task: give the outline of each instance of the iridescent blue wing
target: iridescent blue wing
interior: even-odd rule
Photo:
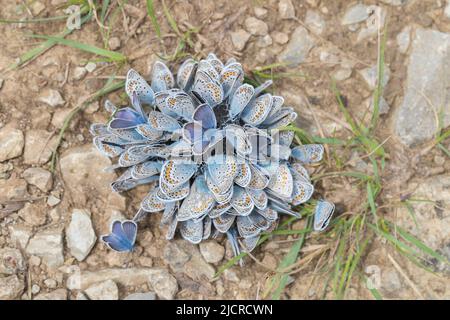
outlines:
[[[234,178],[234,182],[238,185],[242,187],[245,187],[249,185],[251,178],[251,174],[249,165],[245,161],[244,163],[238,164],[238,171],[236,177]]]
[[[126,92],[131,99],[134,91],[136,93],[140,101],[147,104],[153,105],[155,101],[155,97],[154,93],[152,89],[148,84],[143,77],[141,77],[134,69],[130,69],[127,74],[126,82],[125,87]]]
[[[175,187],[169,186],[165,184],[160,184],[160,187],[158,191],[157,196],[161,201],[166,202],[180,201],[188,196],[190,192],[190,181],[185,181],[187,182],[183,183],[179,186]]]
[[[134,246],[136,231],[134,229],[134,238],[133,235],[132,227],[129,226],[129,222],[133,224],[137,227],[133,221],[128,220],[124,221],[127,222],[127,234],[122,225],[123,222],[117,220],[112,223],[111,229],[111,233],[107,235],[103,235],[101,238],[110,248],[116,251],[122,252],[127,251],[132,251]]]
[[[183,138],[187,141],[191,143],[202,140],[204,131],[203,127],[199,124],[194,122],[189,122],[191,123],[186,123],[183,128]]]
[[[207,166],[208,172],[214,183],[223,191],[227,190],[232,185],[238,169],[235,156],[229,155],[225,155],[216,155],[208,158],[206,162]]]
[[[257,209],[256,212],[261,215],[265,218],[270,221],[274,221],[278,219],[278,212],[269,207],[264,208],[266,209]]]
[[[132,178],[137,179],[141,179],[149,177],[161,173],[162,163],[157,161],[148,161],[143,163],[137,164],[132,168],[131,174]]]
[[[177,120],[161,112],[155,111],[151,111],[148,118],[148,122],[153,129],[161,131],[174,132],[180,129],[181,129],[181,127]]]
[[[243,246],[243,251],[248,252],[249,252],[253,251],[256,247],[259,241],[260,237],[260,235],[259,235],[251,237],[243,238],[241,242]]]
[[[190,58],[185,61],[184,62],[179,69],[177,75],[177,83],[180,88],[187,92],[193,84],[196,70],[197,68],[197,62]]]
[[[207,187],[204,176],[200,174],[195,180],[188,196],[184,200],[179,209],[177,216],[178,221],[185,221],[191,219],[196,219],[208,213],[213,207],[215,203],[214,197]]]
[[[150,124],[146,123],[144,124],[139,125],[135,128],[136,132],[146,139],[152,141],[156,141],[162,137],[163,135],[163,131],[157,130],[153,128]]]
[[[248,193],[252,200],[256,208],[263,210],[267,208],[268,200],[267,194],[262,190],[247,189],[246,192]]]
[[[219,84],[214,81],[204,72],[198,71],[196,75],[196,79],[194,83],[193,91],[205,102],[212,107],[214,107],[223,101],[224,97],[223,89]]]
[[[334,204],[327,201],[321,200],[319,201],[318,201],[315,209],[314,218],[314,230],[318,231],[322,231],[326,229],[330,221],[335,209],[335,205]]]
[[[199,106],[198,106],[194,112],[193,116],[193,120],[197,122],[205,129],[212,129],[217,127],[217,122],[215,114],[212,108],[207,104],[203,104]]]
[[[146,121],[139,113],[132,109],[127,107],[128,108],[123,108],[118,110],[114,115],[114,117],[110,122],[108,126],[113,129],[117,129],[132,128],[138,126],[138,125],[146,122]]]
[[[234,222],[236,218],[236,216],[225,213],[223,213],[223,214],[216,218],[212,219],[214,227],[220,232],[222,233],[226,233],[230,228]]]
[[[164,112],[170,115],[174,114],[178,117],[184,118],[185,120],[190,121],[192,120],[192,116],[195,110],[193,102],[191,98],[187,94],[178,92],[179,93],[171,94],[166,98]]]
[[[180,232],[182,237],[190,242],[194,244],[196,244],[200,243],[203,237],[203,222],[202,220],[198,221],[190,220],[186,220],[188,221],[184,221],[180,222]]]
[[[127,220],[122,222],[122,228],[125,235],[128,241],[133,244],[135,243],[137,232],[137,225],[134,221],[130,220]]]
[[[264,94],[251,101],[244,109],[241,115],[242,120],[249,125],[256,126],[260,124],[265,120],[269,113],[272,107],[272,98],[271,94]]]
[[[100,123],[92,123],[89,130],[91,134],[91,135],[95,136],[106,135],[110,134],[107,125]]]
[[[147,212],[157,212],[162,211],[165,207],[165,202],[161,201],[157,196],[158,188],[155,187],[155,188],[148,193],[146,197],[142,200],[141,205],[141,209]]]
[[[230,118],[233,119],[242,112],[247,105],[251,100],[254,95],[254,87],[248,84],[244,84],[237,88],[233,95],[231,99],[229,113]]]
[[[247,188],[259,190],[266,188],[269,183],[269,178],[253,165],[249,164],[251,178],[249,183],[247,186]]]
[[[109,157],[115,157],[121,155],[126,149],[126,143],[127,142],[112,134],[108,134],[110,135],[98,136],[94,137],[93,142],[96,148],[103,154]]]
[[[303,163],[307,164],[316,163],[322,160],[324,151],[324,149],[323,145],[315,144],[311,144],[307,145],[304,145],[298,146],[292,149],[291,156],[296,159]]]
[[[203,235],[202,240],[205,240],[209,238],[211,234],[212,228],[212,221],[210,217],[208,216],[206,216],[203,220]]]
[[[240,215],[244,216],[249,215],[252,211],[254,207],[254,204],[251,196],[247,193],[246,189],[242,188],[238,186],[234,186],[234,191],[233,196],[231,200],[231,204],[232,206],[236,211],[238,215]]]
[[[269,221],[259,214],[254,212],[247,216],[237,216],[237,228],[240,235],[245,238],[251,237],[255,237],[263,231],[267,230],[270,225]]]
[[[236,89],[241,85],[243,81],[243,77],[244,73],[242,67],[239,63],[235,63],[225,67],[222,71],[220,78],[220,82],[222,86],[224,94],[224,98],[228,97],[231,93],[232,95]]]
[[[152,74],[152,79],[151,86],[154,92],[158,92],[170,89],[174,87],[174,79],[172,74],[168,68],[165,64],[159,61],[158,61],[153,65]]]
[[[291,200],[292,205],[296,206],[301,204],[309,200],[311,197],[314,191],[314,186],[310,183],[303,180],[294,180],[292,198],[292,202]]]
[[[273,81],[271,80],[267,80],[262,84],[256,88],[255,87],[255,92],[254,96],[256,97],[257,96],[273,84]]]
[[[170,187],[176,187],[184,183],[190,179],[194,174],[197,170],[198,165],[190,160],[180,159],[173,159],[165,162],[161,169],[160,184],[164,184]]]

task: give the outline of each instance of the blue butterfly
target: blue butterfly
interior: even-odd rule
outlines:
[[[319,201],[318,201],[315,209],[314,218],[314,230],[317,231],[322,231],[326,229],[330,221],[335,209],[335,205],[334,204],[327,201],[321,200]]]
[[[207,104],[202,104],[195,109],[193,116],[193,122],[187,123],[184,126],[183,130],[183,134],[186,140],[193,144],[193,150],[194,154],[203,154],[211,144],[222,137],[224,137],[217,131],[217,120],[214,112],[212,108]]]
[[[134,221],[130,220],[121,221],[117,220],[112,222],[111,233],[107,235],[103,235],[101,238],[103,242],[105,242],[107,246],[116,251],[121,252],[128,251],[132,251],[135,243],[137,231],[137,225]]]

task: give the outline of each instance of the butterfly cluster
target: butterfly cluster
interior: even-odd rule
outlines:
[[[280,213],[299,217],[299,212],[293,208],[309,200],[314,191],[307,169],[303,166],[321,161],[324,149],[319,144],[293,146],[294,132],[284,129],[298,117],[293,108],[285,106],[283,98],[266,92],[272,81],[268,81],[258,87],[245,83],[243,67],[233,58],[224,63],[213,54],[209,54],[205,60],[188,59],[180,67],[175,78],[164,63],[156,62],[153,67],[151,85],[133,69],[127,73],[125,88],[131,102],[130,106],[118,109],[108,100],[104,106],[112,114],[107,124],[92,124],[91,129],[94,145],[106,156],[119,159],[113,168],[122,170],[120,177],[111,184],[114,192],[122,192],[143,184],[149,184],[149,191],[141,203],[140,208],[132,220],[113,221],[110,233],[101,238],[111,248],[117,251],[132,251],[135,242],[138,222],[148,214],[162,212],[161,224],[167,226],[166,238],[171,240],[178,229],[183,238],[195,244],[211,237],[226,234],[236,255],[242,250],[249,252],[255,248],[263,232],[269,232],[277,227]],[[319,232],[326,228],[334,211],[334,205],[321,199],[316,205],[314,227]]]

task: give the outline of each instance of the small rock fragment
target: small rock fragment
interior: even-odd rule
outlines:
[[[119,38],[117,37],[113,37],[109,39],[108,44],[110,49],[114,51],[119,49],[121,45],[121,42]]]
[[[312,10],[308,10],[306,14],[305,20],[305,24],[316,34],[322,34],[325,29],[326,25],[325,21],[321,15],[317,12]]]
[[[201,242],[199,246],[200,251],[202,255],[206,262],[211,263],[216,263],[220,262],[223,258],[225,253],[225,250],[223,246],[214,241],[208,241],[204,242]]]
[[[32,230],[30,227],[22,225],[11,225],[10,227],[9,225],[9,230],[10,236],[12,243],[20,245],[20,247],[24,249],[27,245],[30,238],[32,234]]]
[[[296,66],[305,60],[308,54],[314,45],[314,39],[310,36],[308,32],[302,25],[296,28],[291,36],[291,38],[285,49],[279,56],[279,61],[288,63],[292,66]]]
[[[333,78],[337,81],[342,81],[347,79],[350,78],[350,77],[352,73],[352,69],[348,68],[341,68],[334,72],[333,74]]]
[[[97,67],[95,63],[91,62],[89,62],[85,65],[85,69],[90,73],[93,72],[96,68]]]
[[[85,290],[86,295],[92,300],[118,300],[119,296],[119,293],[118,288],[115,282],[111,280],[107,280],[107,281],[94,285]]]
[[[293,5],[291,0],[280,0],[278,4],[278,9],[279,15],[281,19],[294,19],[295,17],[295,9]]]
[[[83,79],[87,73],[87,70],[83,67],[75,67],[73,71],[73,80],[77,80],[76,81]]]
[[[289,37],[286,33],[282,32],[281,32],[276,31],[272,33],[272,37],[275,41],[276,42],[280,44],[285,44],[289,41]]]
[[[30,184],[35,186],[41,190],[42,191],[47,192],[51,190],[53,183],[53,181],[52,174],[48,171],[44,169],[35,167],[37,168],[30,168],[26,169],[23,173],[23,178]]]
[[[162,272],[149,276],[149,282],[151,286],[155,292],[158,297],[167,300],[172,300],[175,296],[178,290],[178,286],[177,281],[169,272]]]
[[[134,293],[127,296],[124,300],[156,300],[156,296],[154,292],[146,292],[144,293]]]
[[[370,89],[375,89],[377,85],[377,74],[378,72],[376,64],[375,66],[370,67],[360,70],[359,73],[363,78],[366,82]],[[383,81],[382,85],[384,86],[388,83],[390,76],[390,71],[389,69],[386,65],[384,68],[383,77]]]
[[[46,90],[45,88],[39,97],[38,96],[38,101],[42,102],[52,107],[57,107],[61,106],[65,104],[65,101],[61,95],[59,91],[52,89],[46,88]]]
[[[46,211],[40,206],[36,203],[26,203],[23,208],[19,211],[19,216],[28,224],[32,226],[40,226],[46,223]]]
[[[246,31],[242,29],[240,29],[238,30],[230,33],[231,39],[232,42],[235,49],[239,51],[243,50],[251,35],[251,34]]]
[[[39,231],[34,237],[30,239],[29,243],[26,249],[26,252],[31,255],[35,255],[41,257],[46,265],[51,268],[55,268],[60,266],[64,263],[63,248],[63,239],[62,230],[54,229],[48,229],[50,230]]]
[[[364,21],[369,17],[370,12],[369,7],[363,4],[359,3],[349,8],[344,15],[341,22],[342,25],[349,25],[357,23]]]
[[[97,238],[94,231],[91,220],[90,215],[87,211],[78,209],[74,209],[72,214],[72,218],[70,223],[66,231],[67,244],[69,248],[72,255],[79,261],[83,261],[87,256],[95,244]]]
[[[0,162],[14,158],[21,156],[24,145],[24,135],[20,130],[9,127],[5,127],[0,130]]]
[[[13,275],[5,277],[0,277],[0,300],[12,300],[18,297],[23,292],[24,288],[24,283],[23,281],[19,279],[17,275]]]
[[[267,15],[268,11],[268,10],[262,7],[255,7],[254,10],[255,16],[258,18],[263,18]]]
[[[245,25],[246,29],[250,34],[255,35],[263,36],[267,34],[268,32],[268,27],[266,23],[265,22],[254,17],[248,17],[245,21]]]

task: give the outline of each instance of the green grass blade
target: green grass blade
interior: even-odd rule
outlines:
[[[146,1],[147,7],[147,12],[152,24],[155,31],[159,39],[160,37],[161,39],[161,34],[160,27],[157,20],[154,8],[154,5],[153,0],[148,0]]]
[[[19,58],[19,62],[10,65],[6,70],[13,70],[33,60],[58,43],[52,40],[48,40],[23,54]],[[90,20],[92,16],[91,12],[81,18],[80,23],[82,26],[86,22]],[[66,28],[63,32],[59,34],[59,37],[63,38],[72,33],[74,31]]]
[[[308,233],[303,233],[300,237],[292,246],[288,253],[280,263],[278,269],[282,270],[288,267],[294,263],[297,259],[300,251],[304,244],[306,237]],[[283,291],[287,284],[288,280],[288,274],[278,274],[274,279],[275,282],[278,277],[278,285],[273,294],[271,299],[279,300]],[[307,225],[307,229],[309,229],[312,221],[312,217],[308,217]]]
[[[379,110],[380,100],[383,94],[384,77],[385,55],[385,49],[387,38],[387,26],[384,30],[383,38],[381,40],[379,44],[379,54],[377,68],[377,85],[376,89],[374,93],[374,100],[373,102],[374,108],[371,121],[371,131],[375,130],[379,117]]]
[[[81,43],[77,41],[67,39],[60,37],[40,35],[31,35],[30,37],[49,40],[54,42],[60,44],[74,48],[80,50],[102,56],[112,61],[117,62],[122,62],[126,60],[126,57],[121,53],[112,51],[86,44]]]
[[[175,20],[171,14],[167,6],[166,5],[164,0],[162,0],[163,11],[167,19],[169,24],[174,31],[179,37],[183,37],[182,33],[181,33]]]

